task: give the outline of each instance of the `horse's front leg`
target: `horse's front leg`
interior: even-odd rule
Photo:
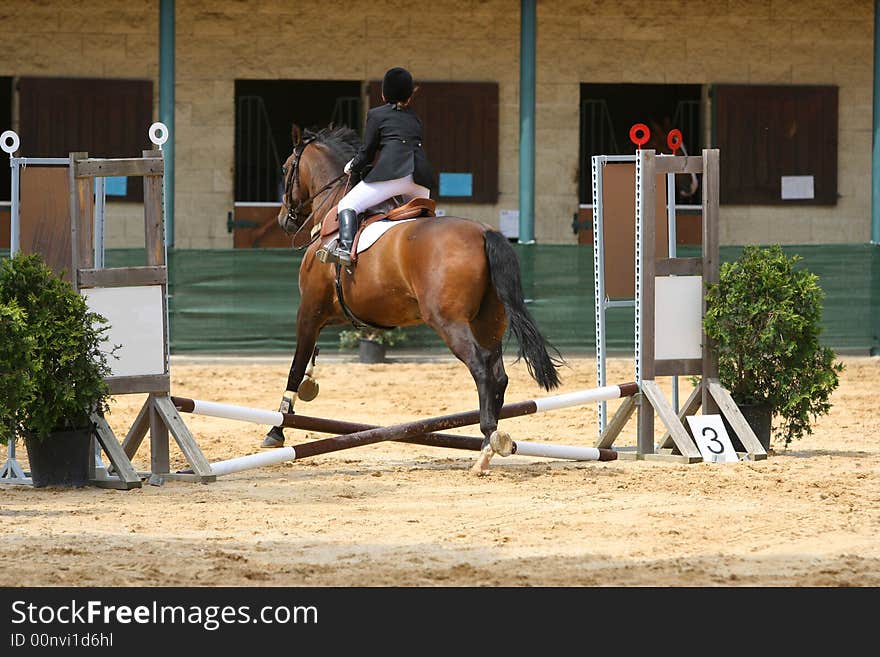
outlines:
[[[313,363],[317,339],[320,329],[318,324],[311,322],[304,323],[298,319],[297,338],[297,345],[289,372],[285,392],[278,410],[283,413],[292,413],[295,401],[299,390],[307,371]],[[265,448],[282,447],[285,439],[282,426],[274,426],[267,433],[261,446]],[[314,388],[309,390],[309,396],[304,395],[303,399],[307,401],[314,397],[317,391],[315,383],[310,379]]]

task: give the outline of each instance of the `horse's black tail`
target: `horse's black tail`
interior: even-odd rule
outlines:
[[[557,369],[563,362],[561,355],[543,336],[525,305],[518,258],[506,237],[499,232],[489,229],[485,234],[485,248],[488,261],[490,277],[497,294],[506,311],[510,332],[517,339],[518,347],[517,361],[521,358],[525,360],[529,373],[536,382],[548,391],[561,385]],[[549,354],[548,347],[556,353],[555,357]]]

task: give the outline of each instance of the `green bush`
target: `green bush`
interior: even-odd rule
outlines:
[[[339,340],[341,348],[357,348],[360,340],[367,340],[392,347],[405,341],[407,337],[402,327],[387,330],[375,329],[352,329],[340,331]]]
[[[18,421],[19,409],[33,400],[35,395],[32,377],[32,357],[35,341],[28,333],[25,315],[15,301],[8,303],[0,303],[0,444],[6,445],[10,438],[14,438]]]
[[[14,406],[5,403],[7,418],[16,429],[42,440],[52,432],[86,428],[91,425],[90,415],[94,411],[102,413],[108,410],[109,388],[105,380],[110,373],[108,358],[116,349],[107,350],[105,333],[109,330],[106,318],[90,311],[83,297],[45,264],[40,256],[19,254],[4,261],[0,270],[0,304],[7,305],[7,317],[20,317],[27,340],[22,352],[4,348],[0,354],[0,372],[22,383],[17,393],[18,399]],[[14,321],[10,320],[8,330],[15,334]]]
[[[835,361],[834,351],[820,344],[823,291],[816,275],[794,265],[802,259],[798,256],[787,257],[779,245],[765,248],[747,246],[738,260],[721,265],[719,283],[707,286],[704,328],[708,337],[716,343],[720,381],[738,404],[768,404],[775,419],[781,420],[781,426],[774,425],[774,434],[782,438],[786,447],[794,440],[812,433],[812,421],[830,411],[830,396],[838,386],[843,364]]]

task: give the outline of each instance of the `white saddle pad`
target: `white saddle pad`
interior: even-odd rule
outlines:
[[[374,222],[365,228],[358,240],[357,253],[361,253],[366,250],[376,242],[387,231],[397,225],[417,220],[417,218],[397,220],[382,220]]]
[[[401,220],[382,220],[374,222],[365,228],[358,240],[357,249],[358,254],[362,253],[378,241],[379,238],[392,228],[398,225],[412,221],[415,221],[418,217],[414,218]],[[333,246],[338,237],[338,231],[328,236],[327,240],[324,244],[325,247]]]

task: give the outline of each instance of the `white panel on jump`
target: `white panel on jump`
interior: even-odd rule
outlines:
[[[108,319],[110,323],[110,329],[106,334],[109,345],[122,345],[115,355],[120,358],[109,358],[108,363],[111,367],[111,376],[139,376],[165,373],[163,310],[163,289],[160,285],[85,289],[82,293],[90,309]]]
[[[655,359],[660,360],[689,359],[702,359],[702,276],[657,276],[655,282]]]

